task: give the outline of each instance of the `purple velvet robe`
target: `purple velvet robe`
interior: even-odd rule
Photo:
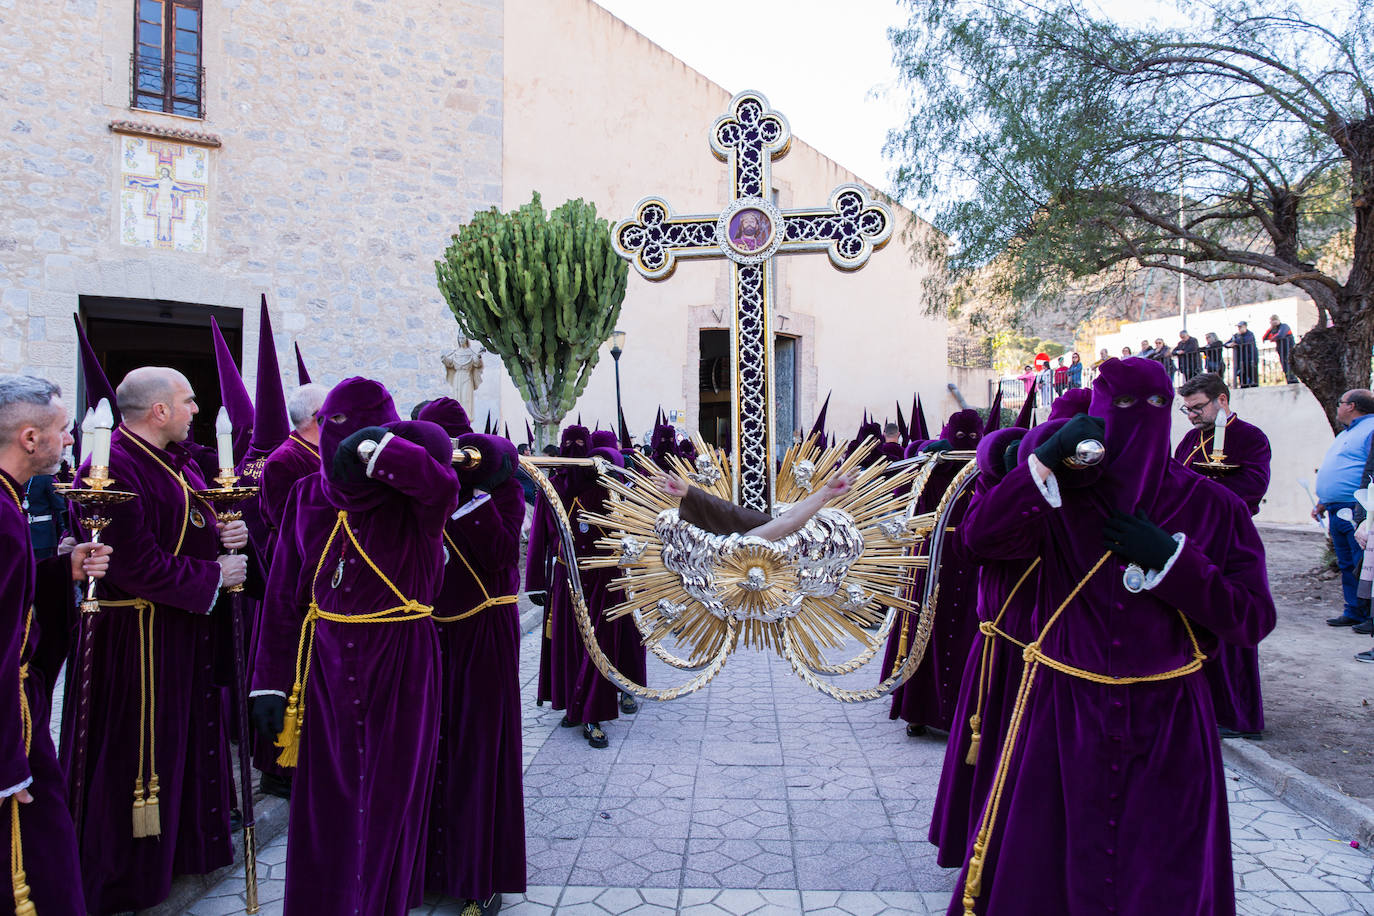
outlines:
[[[466,619],[437,623],[441,655],[442,709],[425,875],[426,890],[456,898],[484,900],[494,893],[523,893],[526,887],[519,671],[519,611],[514,602],[489,606]],[[491,599],[518,594],[520,533],[524,516],[523,488],[513,477],[496,487],[480,507],[446,523],[446,559],[442,589],[436,601],[436,617],[459,617]],[[464,504],[473,496],[465,487]]]
[[[947,534],[943,543],[935,618],[925,656],[909,680],[894,692],[889,717],[910,723],[950,730],[965,665],[977,629],[976,602],[976,564],[962,547],[958,531]],[[977,448],[983,425],[975,410],[962,410],[952,415],[939,434],[958,452]],[[918,503],[918,512],[934,511],[954,477],[962,470],[963,464],[943,462],[935,468]],[[890,635],[881,676],[890,676],[899,656],[901,622]],[[949,524],[957,528],[968,505],[968,494],[953,504]],[[915,593],[919,601],[925,589],[924,575],[917,577]],[[914,614],[909,623],[909,641],[918,623]]]
[[[989,643],[980,631],[974,637],[964,669],[934,807],[928,840],[937,847],[937,862],[944,867],[960,866],[994,776],[1003,734],[1011,714],[1023,665],[1018,649],[995,639]],[[1002,611],[998,628],[1024,643],[1033,638],[1029,622],[1037,580],[1035,570],[1016,588],[1031,562],[1020,560],[1008,562],[983,561],[977,566],[977,620],[994,621]],[[978,448],[979,474],[970,506],[974,505],[1003,477],[1002,454],[1013,441],[1027,435],[1027,430],[1013,427],[984,436]],[[966,760],[972,740],[971,714],[979,715],[979,750],[972,765]],[[983,680],[980,704],[980,676]]]
[[[175,471],[193,491],[206,487],[188,452],[176,443],[160,451],[121,427],[113,437],[109,471],[117,487],[140,495],[108,511],[113,522],[101,535],[117,556],[97,590],[101,600],[147,599],[156,605],[151,614],[128,607],[104,607],[93,621],[94,666],[85,780],[84,820],[79,840],[86,901],[93,916],[152,907],[167,898],[174,875],[208,873],[231,862],[229,819],[233,789],[220,682],[215,671],[216,644],[225,631],[216,622],[228,609],[215,609],[221,575],[216,558],[222,552],[212,508],[196,497],[188,499]],[[133,838],[132,799],[141,756],[145,782],[154,768],[159,780],[160,836]],[[155,708],[148,711],[153,726],[140,755],[141,718],[140,663],[140,619],[152,644]],[[62,738],[62,757],[70,775],[75,718],[77,662],[73,659],[69,672]]]
[[[1133,685],[1098,684],[1041,666],[1030,693],[987,852],[976,911],[985,914],[1025,913],[1028,900],[1055,914],[1232,914],[1235,906],[1225,785],[1210,693],[1201,672]],[[1059,488],[1057,509],[1035,483],[1028,465],[1020,465],[978,500],[964,521],[965,544],[980,557],[998,562],[1042,558],[1033,623],[1042,628],[1104,553],[1102,527],[1111,510],[1142,511],[1164,531],[1185,536],[1166,568],[1156,572],[1152,589],[1132,594],[1122,583],[1127,561],[1112,553],[1040,641],[1047,656],[1108,677],[1155,675],[1182,667],[1194,656],[1186,616],[1203,651],[1212,651],[1218,638],[1253,646],[1274,627],[1275,611],[1267,584],[1262,543],[1239,498],[1168,461],[1167,440],[1171,391],[1161,366],[1143,360],[1109,360],[1094,385],[1093,413],[1107,419],[1107,467],[1096,485]],[[948,912],[961,914],[965,878],[962,874]],[[1129,406],[1111,406],[1124,393],[1138,398]]]
[[[1200,446],[1204,433],[1195,427],[1184,436],[1174,452],[1175,459],[1191,469],[1211,478],[1241,498],[1253,516],[1257,514],[1270,480],[1271,448],[1267,437],[1259,428],[1233,415],[1227,424],[1224,446],[1227,464],[1240,465],[1235,471],[1208,471],[1193,463],[1204,459],[1212,447],[1213,435],[1209,430]],[[1211,689],[1219,726],[1247,733],[1258,733],[1264,730],[1263,704],[1257,647],[1237,646],[1223,641],[1209,658],[1204,670]]]
[[[30,898],[41,916],[86,916],[75,833],[66,802],[65,780],[49,730],[53,689],[75,625],[70,560],[66,557],[56,557],[34,564],[28,520],[18,504],[0,486],[0,651],[0,722],[0,789],[11,790],[26,786],[34,801],[19,805],[21,842]],[[11,821],[14,802],[6,795],[0,808],[6,862],[11,851]],[[32,725],[30,743],[26,753],[23,737],[19,692],[27,699]],[[0,913],[13,914],[14,898],[8,888],[0,891]],[[24,488],[1,470],[0,476],[19,494]],[[30,609],[34,613],[25,632]],[[21,682],[21,664],[26,672]]]
[[[270,569],[270,561],[288,496],[298,480],[320,470],[321,464],[317,448],[294,432],[262,462],[259,472],[260,490],[256,505],[265,533],[261,542],[259,552],[264,561],[264,568]],[[288,779],[293,771],[276,763],[280,750],[254,733],[251,737],[253,744],[253,765],[259,772]],[[261,610],[254,617],[248,659],[252,663],[260,640]]]
[[[303,730],[291,801],[284,914],[350,913],[402,916],[421,899],[427,820],[436,759],[440,703],[439,642],[434,622],[424,618],[385,623],[352,624],[320,620],[316,628],[304,702]],[[342,533],[324,550],[340,511],[324,474],[303,478],[288,497],[272,564],[251,688],[289,695],[294,682],[298,642],[313,592],[322,611],[350,616],[381,611],[401,603]],[[433,605],[442,581],[444,520],[456,505],[458,486],[452,470],[423,446],[397,435],[375,454],[369,482],[352,486],[359,508],[348,513],[348,525],[362,548],[406,598]],[[321,413],[332,413],[330,402],[352,379],[332,391]],[[373,425],[377,418],[367,416],[353,426]]]

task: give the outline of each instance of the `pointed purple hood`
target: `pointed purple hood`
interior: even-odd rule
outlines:
[[[265,293],[261,299],[254,416],[249,451],[268,455],[286,440],[291,430],[285,403],[285,397]]]
[[[921,439],[929,441],[931,437],[919,395],[917,395],[913,409],[911,424],[911,440]]]
[[[90,408],[95,408],[101,399],[108,399],[115,423],[121,423],[121,416],[116,401],[114,389],[105,373],[87,336],[78,316],[73,314],[79,343],[82,372],[85,388],[86,405]],[[75,425],[78,434],[82,418],[77,416]]]
[[[999,386],[990,409],[989,414],[983,429],[984,435],[995,431],[1001,427],[1002,392]]]
[[[310,384],[312,380],[306,366],[298,343],[294,343],[294,347],[297,366],[298,385]]]
[[[826,399],[816,417],[816,419],[811,429],[810,434],[820,436],[820,445],[824,446],[826,433],[826,419],[830,397],[833,392],[828,392]]]
[[[218,373],[221,402],[226,409],[233,428],[233,454],[236,466],[246,456],[253,432],[254,416],[253,404],[240,373],[216,321],[212,316],[211,320],[215,359]]]
[[[1025,429],[1029,429],[1032,425],[1030,421],[1036,404],[1036,386],[1032,386],[1029,391],[1015,421],[1014,426]]]

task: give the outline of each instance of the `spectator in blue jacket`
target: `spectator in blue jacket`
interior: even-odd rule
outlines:
[[[1345,427],[1336,437],[1326,454],[1317,475],[1316,492],[1318,502],[1312,512],[1314,519],[1326,514],[1333,547],[1341,574],[1344,604],[1343,613],[1326,621],[1334,627],[1358,627],[1357,632],[1369,632],[1370,602],[1357,596],[1362,553],[1355,537],[1356,522],[1354,516],[1360,509],[1353,493],[1365,486],[1364,472],[1374,434],[1374,394],[1366,389],[1354,389],[1344,393],[1338,403],[1337,418]]]

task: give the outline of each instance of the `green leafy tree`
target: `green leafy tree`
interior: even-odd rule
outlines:
[[[957,243],[953,252],[939,251],[955,277],[991,276],[1001,294],[1020,307],[1123,266],[1174,271],[1206,284],[1244,280],[1298,287],[1315,301],[1319,319],[1293,353],[1297,375],[1316,393],[1334,427],[1335,404],[1344,389],[1369,386],[1374,325],[1374,115],[1368,0],[1319,16],[1257,0],[1213,0],[1182,5],[1168,24],[1128,25],[1103,19],[1096,5],[1075,0],[915,0],[907,27],[892,31],[895,57],[913,96],[909,121],[889,137],[888,150],[899,158],[898,191],[937,210],[933,223]]]
[[[493,209],[478,213],[454,235],[441,260],[435,262],[438,285],[464,334],[501,357],[535,422],[539,446],[555,440],[559,424],[580,397],[599,358],[599,348],[615,327],[626,291],[628,267],[612,247],[609,223],[597,217],[595,206],[580,199],[569,201],[546,215],[537,192],[529,203],[506,214]]]

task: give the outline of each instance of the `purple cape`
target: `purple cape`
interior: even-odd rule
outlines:
[[[1193,638],[1204,652],[1214,651],[1218,639],[1254,646],[1273,627],[1276,615],[1267,584],[1262,543],[1239,499],[1169,460],[1167,438],[1172,392],[1162,366],[1145,360],[1109,360],[1094,383],[1092,412],[1105,418],[1107,457],[1101,478],[1091,485],[1055,490],[1053,476],[1042,493],[1027,464],[1019,465],[975,503],[964,522],[964,544],[983,560],[1011,561],[1041,558],[1033,618],[1045,656],[1101,676],[1124,677],[1159,675],[1182,668],[1194,659]],[[1199,915],[1235,911],[1225,785],[1210,693],[1200,671],[1134,684],[1095,683],[1041,665],[1029,694],[983,865],[977,913],[1021,912],[1029,893],[1046,912]],[[1103,555],[1102,526],[1112,508],[1142,512],[1164,530],[1184,536],[1170,562],[1137,594],[1124,588],[1125,559],[1110,553],[1095,576],[1088,573]],[[964,876],[960,877],[949,912],[963,913]],[[1081,583],[1077,594],[1047,633],[1044,626]]]
[[[19,805],[20,838],[30,897],[40,915],[84,916],[85,911],[75,833],[67,805],[64,776],[48,728],[54,684],[67,652],[75,621],[69,558],[56,556],[35,565],[27,516],[5,488],[0,486],[0,650],[0,711],[6,726],[0,730],[0,789],[11,790],[26,786],[34,801]],[[12,852],[10,827],[13,805],[7,795],[1,808],[6,826],[1,842],[7,855]],[[21,720],[21,691],[28,705],[32,726],[30,744],[26,751]],[[17,494],[24,488],[1,470],[0,477]],[[7,890],[0,911],[13,912],[13,899]]]
[[[428,617],[360,625],[321,619],[315,629],[304,700],[299,760],[292,789],[284,914],[351,913],[401,916],[421,901],[426,830],[436,758],[440,704],[439,644],[435,625]],[[405,598],[433,606],[442,581],[444,521],[457,504],[458,484],[450,465],[438,459],[448,440],[433,424],[393,422],[395,433],[372,457],[369,480],[344,484],[329,482],[323,474],[304,477],[291,492],[284,510],[264,606],[253,676],[253,692],[291,693],[305,614],[314,595],[323,612],[351,617],[396,608],[403,600],[381,579],[380,570]],[[394,413],[389,396],[378,384],[354,378],[335,387],[327,400],[325,435],[335,442]],[[341,531],[327,543],[344,509],[353,540]],[[443,443],[431,442],[425,431],[432,430]]]
[[[494,893],[523,893],[526,887],[519,671],[519,614],[514,599],[519,590],[519,546],[524,514],[523,488],[513,477],[497,486],[476,508],[445,524],[446,559],[442,589],[436,601],[436,618],[464,618],[438,624],[442,682],[437,771],[431,808],[425,876],[425,890],[456,898],[484,900]],[[510,602],[486,604],[505,597]]]
[[[1238,470],[1210,471],[1197,465],[1204,455],[1198,443],[1203,432],[1194,427],[1183,438],[1174,452],[1175,459],[1186,466],[1209,477],[1241,498],[1246,504],[1252,516],[1256,514],[1269,485],[1271,450],[1267,436],[1257,427],[1242,420],[1233,414],[1227,425],[1224,445],[1226,456],[1225,463],[1239,465]],[[1203,669],[1211,689],[1219,726],[1247,733],[1263,732],[1264,725],[1262,692],[1257,647],[1237,646],[1223,641]],[[1204,446],[1209,454],[1214,436],[1210,429],[1205,436]]]
[[[179,472],[192,491],[205,486],[187,450],[177,444],[158,450],[122,427],[113,436],[109,471],[117,486],[140,496],[109,511],[113,522],[101,535],[123,561],[113,561],[97,592],[103,602],[142,598],[154,604],[152,611],[125,606],[105,607],[93,621],[94,663],[82,833],[79,839],[86,900],[92,914],[151,908],[166,899],[174,875],[207,873],[230,863],[232,855],[228,818],[233,789],[223,713],[223,684],[215,678],[216,643],[228,633],[211,614],[218,595],[220,547],[213,510],[196,496],[188,499],[174,472]],[[132,799],[141,759],[144,782],[155,772],[159,779],[160,836],[133,838]],[[144,719],[140,643],[151,644],[155,699]],[[61,755],[71,769],[75,702],[65,705]],[[76,697],[74,664],[69,669],[67,696]]]

